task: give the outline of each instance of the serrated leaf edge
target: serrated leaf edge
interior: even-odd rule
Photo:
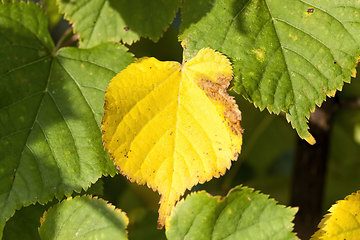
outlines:
[[[71,196],[50,207],[50,208],[45,211],[40,219],[40,226],[38,227],[38,231],[42,225],[45,221],[46,219],[47,213],[51,211],[56,207],[65,202],[72,200],[79,199],[79,198],[88,199],[93,200],[91,199],[99,200],[106,204],[110,209],[118,213],[122,214],[124,217],[126,225],[126,227],[129,223],[129,219],[126,213],[127,212],[125,212],[118,208],[108,201],[102,198],[97,197],[99,196],[94,196],[90,194],[85,194],[87,195],[80,195],[73,197]]]
[[[204,194],[209,197],[215,199],[220,203],[224,201],[232,193],[238,190],[246,190],[250,191],[250,194],[257,194],[266,197],[266,199],[270,201],[276,205],[276,206],[293,211],[294,215],[291,224],[288,226],[294,228],[294,224],[293,221],[295,217],[295,215],[299,208],[298,207],[294,207],[286,206],[281,204],[273,198],[270,197],[270,195],[262,193],[258,190],[255,190],[255,189],[241,184],[241,185],[236,186],[229,190],[227,194],[224,196],[216,195],[212,195],[204,190],[192,192],[185,197],[178,201],[174,207],[172,209],[170,216],[166,219],[166,223],[165,225],[166,229],[170,229],[170,222],[175,213],[174,208],[175,210],[178,205],[184,204],[185,200],[189,197],[196,196],[194,195],[200,194]],[[294,234],[296,234],[295,231]]]

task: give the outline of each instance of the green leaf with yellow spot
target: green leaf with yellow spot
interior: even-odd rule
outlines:
[[[242,130],[240,124],[241,114],[233,98],[228,95],[226,90],[232,78],[232,66],[226,57],[211,49],[203,49],[192,59],[182,64],[175,62],[161,62],[154,58],[143,58],[132,64],[113,78],[107,89],[105,96],[105,110],[102,124],[103,142],[121,173],[125,175],[132,181],[147,185],[161,194],[158,227],[162,227],[174,204],[185,191],[198,183],[202,183],[225,173],[231,164],[231,160],[236,160],[241,147],[242,139]]]
[[[311,240],[322,240],[353,239],[357,239],[360,235],[360,191],[359,191],[348,196],[343,200],[340,200],[329,209],[330,213],[326,214],[322,220],[319,224],[319,230],[312,236]]]
[[[298,239],[293,231],[293,225],[292,221],[297,210],[296,208],[290,208],[280,205],[274,200],[265,195],[246,187],[238,186],[229,192],[227,196],[223,198],[218,196],[213,197],[204,191],[193,193],[185,199],[177,204],[166,224],[166,235],[169,240],[178,240],[182,239],[197,240],[207,240],[209,239],[218,240],[222,239],[235,240],[239,239],[250,240],[254,239],[259,240],[287,240]]]
[[[300,137],[312,144],[316,141],[309,132],[307,123],[311,112],[325,100],[327,96],[333,96],[337,90],[341,90],[344,82],[350,82],[350,78],[354,73],[360,51],[360,1],[338,0],[219,0],[210,1],[206,0],[199,1],[185,0],[182,9],[181,39],[185,52],[185,58],[193,57],[200,48],[209,47],[220,51],[230,57],[233,62],[235,77],[234,89],[262,110],[266,108],[271,112],[278,114],[283,111],[289,121]]]
[[[81,197],[69,198],[52,207],[46,212],[44,214],[40,221],[41,225],[39,229],[40,238],[43,240],[79,239],[112,239],[127,240],[127,233],[126,228],[129,222],[127,216],[120,210],[103,200],[89,196],[83,196]]]

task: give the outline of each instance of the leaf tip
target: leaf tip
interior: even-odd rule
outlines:
[[[314,145],[316,142],[315,138],[311,135],[308,137],[304,139],[311,145]]]

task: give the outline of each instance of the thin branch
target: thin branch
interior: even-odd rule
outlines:
[[[69,45],[67,43],[70,42],[66,40],[69,40],[69,39],[70,38],[70,40],[75,36],[76,35],[72,35],[73,30],[71,26],[70,28],[67,29],[61,37],[57,43],[55,47],[54,52],[56,52],[62,47],[65,45]],[[67,41],[67,42],[64,44],[65,41]],[[72,36],[71,39],[70,37],[70,36]],[[77,42],[77,37],[76,40]]]

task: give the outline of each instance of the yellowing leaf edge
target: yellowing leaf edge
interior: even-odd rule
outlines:
[[[197,56],[181,65],[175,62],[161,62],[153,58],[144,58],[140,59],[135,63],[129,65],[128,68],[119,73],[111,82],[107,90],[105,97],[105,113],[103,118],[102,125],[104,147],[110,154],[121,174],[125,175],[129,180],[140,184],[144,184],[161,194],[159,214],[159,227],[163,226],[167,217],[170,213],[173,206],[184,193],[186,189],[190,189],[196,184],[208,181],[214,177],[219,177],[225,173],[226,169],[230,168],[231,160],[236,160],[241,148],[242,140],[242,130],[239,122],[241,119],[241,114],[233,98],[228,95],[226,90],[229,85],[232,78],[232,68],[228,59],[219,53],[211,49],[207,48],[199,51]],[[114,108],[111,94],[116,95],[112,91],[112,87],[125,78],[130,78],[131,71],[135,71],[142,76],[139,79],[146,78],[146,74],[142,75],[146,71],[151,72],[153,68],[162,68],[164,65],[167,72],[169,68],[173,70],[169,75],[162,83],[168,78],[180,75],[178,94],[178,103],[180,103],[180,99],[191,102],[187,98],[185,90],[194,90],[198,94],[202,92],[211,103],[223,120],[224,125],[229,133],[230,140],[231,144],[230,149],[224,149],[225,162],[210,173],[204,174],[199,174],[194,178],[192,175],[190,180],[185,178],[186,183],[178,183],[171,180],[170,189],[166,192],[160,184],[156,184],[155,177],[151,174],[158,174],[154,171],[150,171],[151,165],[145,170],[146,174],[138,174],[138,169],[134,170],[130,170],[122,161],[126,161],[132,155],[130,147],[121,157],[119,154],[115,156],[116,151],[111,150],[111,144],[114,144],[113,135],[109,140],[109,135],[106,133],[109,127],[107,123],[112,116],[107,115],[107,110]],[[149,89],[150,93],[145,98],[152,94],[151,91],[158,91],[154,86],[143,86]],[[139,102],[135,102],[130,111]],[[217,151],[221,152],[223,148],[218,148]],[[190,79],[197,79],[192,83]],[[121,124],[122,119],[116,123]],[[116,134],[116,129],[111,131]],[[145,85],[149,82],[143,81]],[[185,93],[181,96],[183,89]],[[173,174],[176,172],[173,167]],[[126,118],[125,114],[121,117]],[[177,131],[174,135],[178,136]],[[197,98],[192,100],[196,102]],[[171,136],[173,132],[168,133]],[[122,160],[118,159],[119,155]]]

